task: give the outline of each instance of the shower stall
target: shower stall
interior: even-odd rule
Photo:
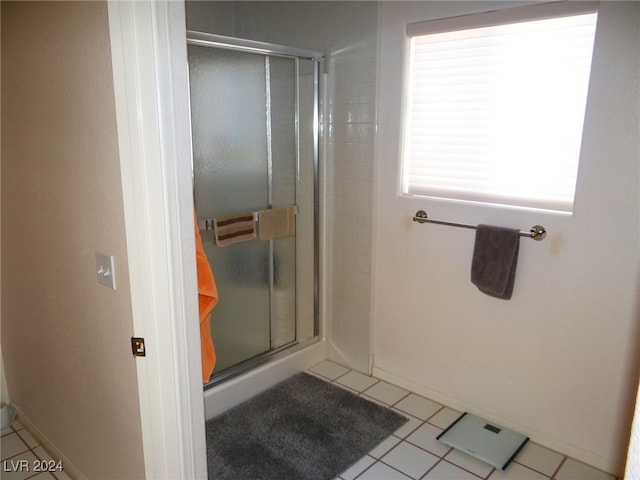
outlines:
[[[206,388],[218,385],[271,359],[285,356],[317,341],[319,334],[318,308],[319,220],[318,166],[319,158],[319,83],[323,55],[317,52],[189,31],[187,39],[192,126],[194,198],[203,244],[218,287],[219,300],[211,315],[211,332],[217,355],[216,367]],[[267,225],[265,212],[288,212],[291,228],[278,231],[278,226]],[[245,219],[244,230],[232,234],[233,241],[222,241],[223,218],[227,222]]]

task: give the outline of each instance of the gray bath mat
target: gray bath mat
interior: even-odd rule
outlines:
[[[207,422],[206,427],[208,466],[208,478],[214,480],[331,480],[347,469],[407,421],[403,416],[308,374],[301,373]]]

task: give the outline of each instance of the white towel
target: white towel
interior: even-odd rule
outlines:
[[[252,211],[246,213],[229,216],[223,216],[214,218],[214,236],[216,245],[221,246],[226,246],[237,243],[250,240],[256,238],[256,232],[255,221]]]
[[[295,236],[295,219],[296,205],[269,209],[258,212],[259,232],[259,240],[267,240],[282,237],[291,236]]]

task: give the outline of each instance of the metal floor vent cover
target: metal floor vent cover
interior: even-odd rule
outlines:
[[[465,412],[436,438],[441,442],[489,464],[503,472],[530,439],[526,436],[505,428],[492,424],[481,418]]]

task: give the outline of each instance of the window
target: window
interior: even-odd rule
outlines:
[[[481,14],[410,24],[407,31],[410,38],[409,70],[405,112],[403,167],[403,194],[417,195],[572,212],[595,31],[596,14],[593,5],[582,2],[561,2],[557,3],[512,8]]]

